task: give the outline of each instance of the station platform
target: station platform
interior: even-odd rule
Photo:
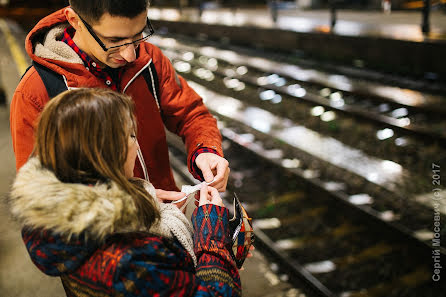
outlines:
[[[331,18],[329,10],[304,10],[296,8],[278,9],[277,14],[277,22],[273,22],[271,11],[268,7],[248,8],[212,8],[203,10],[200,17],[198,8],[189,8],[177,9],[171,8],[149,7],[149,18],[157,20],[189,22],[211,24],[219,24],[240,27],[254,27],[285,30],[303,33],[330,33],[343,36],[360,37],[375,37],[420,42],[431,40],[446,40],[446,13],[436,10],[432,11],[430,17],[430,34],[423,34],[421,29],[422,19],[422,11],[398,11],[387,13],[380,11],[367,11],[339,9],[336,14],[337,21],[333,31],[330,27]]]

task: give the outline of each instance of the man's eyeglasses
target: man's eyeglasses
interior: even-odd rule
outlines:
[[[147,18],[147,23],[145,28],[143,32],[143,37],[134,41],[114,46],[107,47],[97,35],[94,31],[92,27],[78,14],[78,15],[80,19],[87,29],[91,35],[97,42],[105,52],[117,52],[124,48],[125,48],[131,44],[132,44],[136,47],[135,48],[139,46],[139,44],[147,40],[150,36],[154,34],[154,30],[148,17]]]

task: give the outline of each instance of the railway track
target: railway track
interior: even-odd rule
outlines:
[[[329,110],[316,117],[314,112],[322,106],[307,107],[305,103],[287,98],[276,104],[259,99],[264,90],[245,86],[243,90],[238,91],[226,87],[227,77],[218,77],[211,72],[200,73],[200,68],[190,66],[189,73],[183,72],[184,77],[202,84],[196,88],[209,92],[207,105],[216,113],[244,123],[245,129],[252,131],[245,134],[245,138],[256,138],[273,148],[273,154],[287,154],[288,166],[306,167],[306,176],[319,175],[331,187],[339,187],[350,196],[355,196],[360,205],[363,198],[365,207],[369,207],[387,220],[398,221],[415,236],[429,241],[429,226],[432,220],[429,195],[432,189],[430,174],[419,174],[432,166],[425,161],[440,162],[445,159],[444,149],[436,144],[427,147],[420,139],[394,136],[389,139],[380,139],[383,135],[390,132],[390,128],[359,123],[353,119],[339,118],[324,119],[324,114],[333,115]],[[177,60],[177,55],[171,46],[167,52],[176,66],[182,70],[184,61]],[[212,59],[204,56],[198,56],[202,61]],[[192,54],[180,52],[182,56]],[[424,209],[420,204],[428,205]],[[205,76],[210,74],[211,80]]]
[[[294,65],[272,61],[262,57],[254,57],[225,50],[214,47],[198,45],[186,45],[180,42],[175,42],[175,52],[171,53],[177,60],[181,60],[201,69],[204,76],[206,71],[211,71],[216,75],[233,79],[229,84],[235,84],[234,80],[270,91],[264,100],[278,103],[278,98],[284,96],[302,101],[310,105],[323,107],[328,110],[346,114],[357,119],[388,127],[405,135],[414,136],[433,142],[439,142],[446,145],[446,133],[444,129],[446,110],[442,105],[445,97],[392,86],[352,79],[346,76],[311,69],[307,69]],[[195,55],[203,59],[194,60]],[[164,50],[170,50],[166,46]]]
[[[371,103],[365,104],[361,110],[355,105],[356,113],[350,113],[346,107],[342,113],[318,103],[322,100],[311,102],[291,96],[281,94],[260,84],[255,85],[246,83],[234,77],[234,73],[244,77],[252,70],[243,64],[223,65],[216,59],[203,54],[195,54],[189,50],[191,46],[185,47],[177,40],[174,47],[170,46],[171,40],[163,39],[157,42],[171,57],[179,72],[188,79],[195,80],[209,88],[235,98],[243,98],[244,102],[254,106],[269,110],[277,114],[300,123],[312,130],[316,130],[323,134],[338,139],[344,143],[372,155],[385,159],[390,159],[414,172],[419,172],[429,166],[428,161],[445,159],[445,153],[441,138],[437,137],[444,126],[441,110],[430,113],[424,108],[411,107],[419,117],[429,118],[429,122],[432,128],[437,127],[438,131],[420,136],[418,132],[412,133],[407,130],[403,131],[384,121],[369,121],[374,113],[367,115],[370,108]],[[318,97],[320,92],[330,92],[328,88],[321,88],[312,93],[311,90],[291,81],[287,86],[281,86],[298,95]],[[214,55],[220,54],[224,57],[233,57],[233,60],[241,59],[236,52],[224,51],[216,52],[216,50],[204,47],[201,51],[214,52]],[[332,92],[329,99],[325,99],[325,103],[337,101],[345,106],[345,100],[339,92]],[[257,81],[264,81],[271,77],[283,83],[286,79],[274,73],[257,77]],[[431,100],[431,107],[436,101],[440,105],[441,96],[428,95],[412,92],[420,98],[436,98]],[[409,109],[399,106],[394,106],[390,113],[396,116],[405,114]],[[285,69],[283,65],[277,66],[274,62],[265,63],[262,59],[258,64],[270,65],[269,74],[275,69]],[[409,93],[409,91],[387,86],[381,89],[398,89],[400,93]],[[393,120],[402,122],[411,120],[408,116]],[[376,106],[389,109],[390,104],[382,103]],[[425,144],[422,151],[419,150],[420,141]],[[409,187],[410,193],[414,191],[413,187]],[[214,71],[207,69],[218,67]],[[206,68],[200,64],[208,64]],[[324,74],[332,77],[337,75]],[[366,103],[371,99],[364,99]],[[359,116],[366,113],[365,117]],[[255,57],[249,58],[255,61]]]
[[[257,239],[256,246],[267,252],[279,262],[282,270],[300,287],[304,285],[307,296],[436,296],[431,282],[430,247],[407,236],[404,232],[376,218],[372,219],[339,197],[339,193],[328,190],[313,180],[312,182],[303,177],[299,173],[281,166],[248,148],[231,128],[227,127],[223,130],[226,156],[231,162],[231,175],[228,191],[235,191],[241,196],[249,212],[253,216]],[[174,169],[184,172],[184,178],[190,178],[184,165],[185,157],[181,140],[169,137]]]
[[[432,235],[433,212],[430,193],[432,176],[420,174],[420,168],[427,169],[424,160],[444,161],[444,146],[437,136],[428,136],[397,129],[387,122],[372,120],[358,114],[365,114],[375,106],[386,104],[392,111],[404,109],[408,112],[403,118],[418,114],[438,120],[438,126],[443,123],[441,109],[433,110],[427,105],[419,106],[373,95],[367,97],[357,90],[341,96],[345,105],[350,104],[355,107],[341,112],[330,106],[340,88],[333,91],[333,86],[321,85],[315,88],[313,83],[298,82],[284,75],[286,67],[282,66],[280,75],[272,70],[276,65],[274,61],[257,60],[264,68],[255,67],[255,57],[240,57],[237,53],[206,47],[199,49],[193,45],[160,37],[156,42],[171,59],[175,67],[203,97],[210,111],[218,118],[224,141],[224,150],[231,167],[230,190],[240,193],[254,219],[260,246],[282,263],[281,267],[293,278],[308,285],[309,294],[321,296],[435,296],[439,289],[432,283]],[[283,89],[296,88],[300,96],[293,96],[262,82],[269,79],[283,82],[287,84],[275,87]],[[185,160],[177,139],[169,137],[173,159]],[[417,93],[429,101],[441,100],[441,96]],[[330,88],[328,99],[320,92]],[[361,96],[366,97],[367,104],[359,104]],[[381,136],[391,130],[394,134],[387,138]],[[445,254],[444,243],[439,250]],[[349,96],[356,97],[355,101],[349,101]],[[262,101],[262,95],[269,97]],[[320,100],[327,100],[326,106]]]

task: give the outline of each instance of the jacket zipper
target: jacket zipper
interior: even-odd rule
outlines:
[[[148,172],[144,158],[138,142],[137,140],[138,149],[137,152],[138,159],[143,170],[144,178],[146,181],[150,182],[148,174]],[[150,59],[150,61],[136,73],[132,79],[128,82],[123,91],[123,93],[125,93],[130,84],[148,67],[149,67],[152,62],[152,59]],[[158,107],[159,109],[159,106],[157,102]]]

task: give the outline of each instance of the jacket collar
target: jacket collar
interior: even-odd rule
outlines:
[[[53,172],[43,167],[37,158],[32,158],[20,169],[13,184],[10,199],[11,210],[14,216],[25,225],[34,229],[39,228],[49,229],[69,237],[84,234],[87,238],[100,240],[115,232],[140,231],[141,226],[137,218],[137,211],[132,198],[115,183],[99,184],[90,186],[81,184],[63,183],[57,179]]]

